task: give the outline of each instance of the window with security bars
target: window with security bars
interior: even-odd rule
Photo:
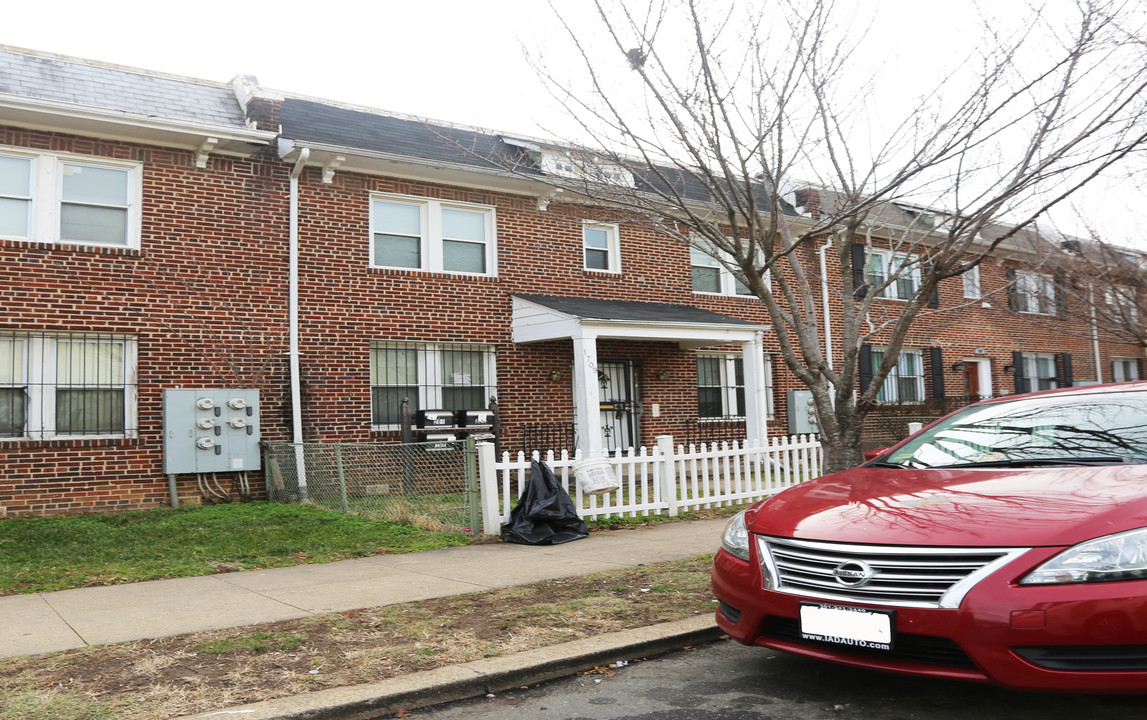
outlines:
[[[372,425],[377,429],[398,429],[401,404],[406,399],[412,414],[422,409],[469,410],[488,409],[491,397],[496,395],[495,351],[492,346],[468,344],[434,344],[379,341],[371,345]]]
[[[698,416],[702,419],[740,418],[744,416],[745,408],[745,386],[743,361],[740,357],[729,355],[715,355],[713,356],[698,356],[697,361],[698,380]]]
[[[134,437],[136,430],[136,341],[132,337],[113,335],[0,333],[0,437],[39,439],[98,436],[105,437]]]
[[[878,402],[899,403],[915,403],[924,401],[923,357],[921,350],[903,350],[897,363],[888,374],[877,396]],[[872,362],[874,369],[883,362],[885,351],[873,349],[872,354]]]

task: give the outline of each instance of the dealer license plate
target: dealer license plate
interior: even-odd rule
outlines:
[[[820,603],[802,603],[800,607],[800,631],[803,639],[877,650],[892,650],[894,641],[894,610],[878,610]]]

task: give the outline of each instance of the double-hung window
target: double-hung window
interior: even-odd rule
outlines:
[[[919,286],[921,278],[920,260],[918,256],[876,249],[868,249],[865,267],[865,282],[869,287],[879,288],[888,283],[880,292],[879,297],[902,300],[909,300]]]
[[[702,420],[743,419],[747,413],[745,375],[742,355],[731,354],[702,354],[697,357],[698,418]],[[771,361],[765,357],[765,369],[766,413],[770,419],[773,415]]]
[[[1054,354],[1028,354],[1023,354],[1024,374],[1027,380],[1027,391],[1033,391],[1055,389],[1058,385],[1056,359]]]
[[[1054,278],[1050,275],[1026,271],[1017,271],[1015,275],[1015,283],[1013,295],[1016,310],[1023,313],[1048,315],[1055,314],[1055,285]]]
[[[963,289],[963,295],[965,299],[980,299],[982,296],[980,281],[980,269],[978,265],[972,267],[962,275]]]
[[[745,412],[745,385],[743,361],[741,357],[730,355],[702,355],[697,357],[698,415],[700,419],[726,419],[743,417]]]
[[[471,410],[488,408],[490,399],[496,392],[495,352],[493,346],[472,344],[435,344],[380,341],[372,344],[370,360],[371,370],[372,424],[376,429],[394,429],[399,428],[401,403],[406,399],[411,415],[421,409]]]
[[[0,155],[0,237],[27,239],[31,237],[33,162],[31,158]]]
[[[877,401],[892,403],[915,403],[924,401],[923,351],[912,349],[908,349],[901,352],[897,363],[888,374],[877,396]],[[885,351],[881,349],[872,349],[872,364],[875,369],[884,361]]]
[[[380,196],[373,197],[371,219],[372,241],[371,264],[376,267],[413,269],[434,272],[480,275],[496,275],[495,211],[493,207],[403,196]]]
[[[1137,323],[1139,319],[1139,312],[1136,289],[1125,286],[1112,286],[1105,289],[1105,301],[1107,308],[1107,313],[1110,320],[1117,323]]]
[[[697,293],[716,294],[731,296],[752,297],[754,292],[729,269],[731,261],[727,255],[715,249],[708,249],[701,247],[690,247],[690,257],[693,291]]]
[[[0,436],[37,439],[92,436],[133,437],[136,431],[136,341],[133,337],[83,334],[42,335],[32,334],[0,334]]]
[[[49,154],[33,155],[0,150],[0,238],[104,246],[139,247],[140,173],[138,165],[78,156]]]
[[[1116,357],[1112,359],[1113,382],[1118,382],[1140,380],[1139,376],[1138,361],[1133,358],[1122,358]]]
[[[616,224],[610,224],[591,222],[584,222],[583,227],[583,239],[584,269],[608,272],[620,272],[620,256],[619,229]]]

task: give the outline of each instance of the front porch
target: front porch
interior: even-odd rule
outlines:
[[[703,404],[699,386],[694,386],[687,414],[682,406],[679,379],[674,407],[675,425],[697,424],[701,405],[708,404],[711,419],[726,428],[732,423],[743,428],[738,438],[754,445],[767,441],[766,421],[769,407],[767,373],[763,339],[768,327],[690,306],[666,304],[535,295],[512,295],[513,311],[512,340],[520,346],[567,340],[572,366],[572,424],[564,418],[553,418],[567,444],[531,447],[526,450],[566,447],[589,458],[642,445],[640,423],[643,417],[664,425],[661,405],[638,380],[639,363],[632,348],[665,345],[664,355],[703,348],[736,348],[705,366],[714,379]],[[646,377],[646,385],[668,385],[670,372],[661,370],[654,378]],[[601,352],[601,342],[609,343],[608,355]]]

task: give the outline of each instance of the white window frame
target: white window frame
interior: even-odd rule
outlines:
[[[1027,384],[1027,391],[1032,392],[1058,388],[1058,373],[1055,353],[1023,353],[1024,377]],[[1039,375],[1040,365],[1050,369],[1050,375]]]
[[[748,405],[748,400],[745,381],[745,372],[742,366],[742,384],[736,384],[736,368],[738,363],[743,363],[743,355],[735,353],[697,353],[698,369],[702,360],[718,360],[718,369],[719,385],[701,385],[701,374],[699,368],[697,380],[698,402],[698,418],[700,422],[712,421],[743,420],[746,416],[747,407],[738,407],[738,389],[744,398],[744,403]],[[703,388],[713,388],[714,386],[720,389],[719,395],[723,414],[718,416],[701,416],[700,411],[700,393]]]
[[[621,274],[620,231],[618,224],[589,221],[582,221],[582,240],[583,270],[590,272]],[[607,262],[607,268],[597,268],[589,267],[587,254],[591,251],[602,251],[602,248],[592,247],[588,244],[587,231],[594,230],[604,232],[606,237],[607,246],[604,250],[606,254]]]
[[[917,255],[867,247],[866,252],[867,256],[864,270],[865,282],[870,287],[882,285],[893,275],[899,276],[881,290],[877,296],[881,298],[904,301],[910,300],[921,285],[921,258]],[[880,260],[880,278],[878,282],[870,280],[869,266],[874,257]],[[900,283],[905,280],[911,281],[911,291],[902,295]]]
[[[963,289],[963,297],[966,299],[982,299],[982,292],[980,280],[980,267],[977,265],[971,268],[962,275]]]
[[[26,412],[24,434],[5,437],[12,440],[108,439],[136,438],[138,425],[138,341],[134,336],[113,334],[64,333],[60,334],[2,333],[0,338],[21,343],[20,352],[23,369],[22,377],[0,386],[6,388],[23,388]],[[61,345],[74,342],[106,344],[115,343],[122,347],[122,376],[110,383],[77,386],[85,388],[122,390],[124,404],[123,431],[82,433],[76,434],[57,432],[56,395],[59,388],[64,386],[58,381],[58,358]]]
[[[1111,357],[1113,382],[1122,382],[1126,381],[1139,380],[1138,362],[1136,358],[1122,357]]]
[[[393,269],[415,272],[431,272],[465,276],[488,277],[497,277],[497,234],[496,209],[492,206],[465,202],[441,200],[416,196],[381,193],[371,193],[370,201],[369,265],[374,268]],[[419,267],[384,265],[376,263],[376,206],[377,202],[382,202],[419,207],[420,217],[420,232],[419,236],[420,260]],[[470,272],[444,269],[444,242],[453,240],[443,236],[443,211],[451,209],[483,214],[485,236],[483,253],[485,272]],[[467,240],[455,240],[463,242],[472,242]]]
[[[1056,299],[1055,280],[1052,275],[1031,271],[1017,270],[1015,274],[1015,281],[1014,292],[1017,311],[1025,314],[1056,315]],[[1041,303],[1042,299],[1046,304]]]
[[[897,364],[892,368],[886,377],[876,398],[878,402],[910,404],[921,403],[926,399],[925,393],[924,356],[922,349],[906,348],[901,351]],[[908,378],[915,378],[914,382],[917,399],[913,400],[904,400],[900,398],[900,381]],[[873,371],[882,363],[886,348],[872,348],[872,359]],[[906,359],[909,355],[913,358],[916,365],[917,375],[904,375],[907,368]]]
[[[371,417],[371,428],[375,431],[401,430],[401,425],[396,423],[374,423],[375,411],[373,400],[373,388],[414,386],[417,392],[416,407],[423,410],[442,409],[444,402],[444,387],[481,387],[495,390],[497,386],[496,345],[480,343],[433,343],[381,340],[376,340],[370,344],[370,385],[372,392]],[[415,369],[416,376],[412,383],[390,384],[377,384],[373,382],[375,368],[374,363],[374,349],[391,349],[410,350],[416,352]],[[444,361],[442,352],[481,352],[482,356],[484,378],[482,383],[459,384],[445,383],[442,379]],[[464,408],[469,409],[484,409],[489,407],[489,396],[483,398],[482,408]]]
[[[752,290],[738,279],[730,268],[733,264],[732,257],[723,251],[713,248],[707,249],[697,244],[692,244],[690,248],[690,272],[691,286],[693,294],[730,297],[751,298],[756,297]],[[707,290],[698,290],[692,275],[693,268],[716,269],[718,272],[719,291],[715,292]],[[771,273],[767,272],[764,277],[766,286],[771,287]],[[705,258],[706,262],[698,262],[700,258]]]
[[[1136,290],[1131,287],[1115,285],[1105,288],[1105,303],[1109,310],[1110,319],[1116,321],[1138,322],[1139,316]]]
[[[30,200],[27,236],[1,235],[6,239],[66,245],[139,249],[141,244],[142,196],[142,167],[140,163],[67,153],[34,153],[19,149],[1,146],[0,156],[31,160],[29,184],[31,193],[29,198],[18,198]],[[68,166],[82,168],[86,167],[126,172],[126,196],[124,205],[104,206],[122,209],[125,214],[125,237],[122,243],[67,239],[61,238],[61,225],[63,197],[63,180]]]

